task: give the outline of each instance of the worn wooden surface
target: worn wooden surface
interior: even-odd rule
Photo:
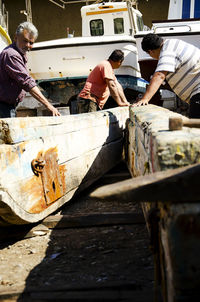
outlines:
[[[155,172],[152,174],[144,176],[140,176],[112,184],[101,187],[93,191],[90,195],[91,198],[97,198],[109,200],[113,200],[119,198],[122,200],[130,202],[132,200],[141,202],[147,200],[150,202],[154,202],[158,201],[162,202],[181,203],[190,201],[193,202],[199,202],[200,190],[199,182],[200,168],[200,164],[196,164],[180,168],[159,172]]]
[[[200,283],[200,259],[198,255],[200,247],[199,235],[200,231],[200,202],[193,202],[193,200],[200,200],[199,192],[194,190],[193,183],[189,184],[187,195],[188,200],[177,204],[173,203],[173,192],[166,192],[172,196],[172,200],[166,203],[160,202],[153,203],[148,203],[148,197],[142,205],[149,230],[153,249],[157,263],[157,274],[158,282],[162,283],[164,301],[170,302],[185,301],[183,302],[196,301],[199,295]],[[183,127],[182,130],[174,131],[169,131],[169,118],[174,117],[181,117],[181,115],[156,106],[149,105],[130,109],[130,121],[128,125],[129,132],[127,156],[127,162],[131,173],[133,177],[139,176],[166,170],[179,168],[200,162],[200,129]],[[182,192],[178,181],[174,187],[174,198],[179,192],[184,200],[184,189]],[[198,174],[194,180],[194,185],[198,180]],[[150,200],[152,191],[149,195]],[[185,178],[185,182],[189,180]],[[185,188],[188,184],[185,183]]]
[[[4,240],[0,244],[0,301],[21,301],[26,302],[43,301],[88,301],[143,302],[154,302],[153,273],[153,258],[149,249],[149,239],[141,209],[137,203],[129,202],[125,203],[118,199],[111,201],[92,200],[88,197],[91,187],[74,198],[55,213],[44,219],[40,225],[12,226],[0,229],[0,238],[4,235]],[[120,163],[91,186],[98,187],[106,183],[111,183],[120,179],[125,179],[130,176],[124,163]],[[128,173],[117,173],[124,170]]]
[[[44,219],[42,223],[45,226],[49,228],[59,228],[80,227],[85,227],[106,225],[123,224],[129,224],[129,223],[133,224],[144,223],[144,217],[141,213],[113,212],[111,212],[106,213],[97,213],[81,215],[51,215]]]
[[[128,108],[116,108],[94,113],[60,117],[46,117],[3,119],[0,122],[0,136],[2,144],[0,146],[0,163],[1,167],[0,184],[0,194],[1,198],[0,207],[0,215],[2,220],[12,223],[25,223],[36,222],[47,216],[73,197],[74,194],[88,186],[120,161],[122,157],[124,132],[126,121],[128,117]],[[33,164],[33,162],[44,163],[43,167]]]

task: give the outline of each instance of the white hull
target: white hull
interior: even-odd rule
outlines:
[[[113,36],[95,37],[84,37],[70,38],[36,43],[33,49],[29,54],[28,63],[28,68],[32,77],[37,80],[40,86],[46,91],[49,98],[55,103],[67,103],[79,93],[83,86],[89,74],[97,64],[98,64],[103,60],[108,59],[111,53],[116,49],[120,49],[124,52],[125,58],[120,68],[115,70],[115,74],[124,89],[127,88],[139,92],[144,92],[147,83],[141,77],[138,59],[135,37],[122,35],[118,37]]]
[[[148,31],[140,32],[135,35],[137,48],[138,50],[138,59],[140,60],[149,59],[151,58],[147,53],[142,50],[141,45],[142,40],[145,35],[149,33],[155,33],[161,36],[165,39],[180,39],[197,47],[200,48],[200,30],[199,32],[200,24],[200,20],[187,21],[187,25],[185,21],[186,20],[176,20],[172,21],[170,20],[166,20],[168,21],[163,21],[159,23],[153,23],[153,27],[151,31]]]
[[[125,59],[121,67],[115,73],[119,75],[127,75],[135,77],[140,77],[136,45],[134,37],[130,36],[122,36],[118,37],[109,36],[105,37],[84,37],[56,40],[46,42],[36,43],[32,51],[29,55],[29,61],[28,65],[30,73],[36,80],[46,80],[64,78],[86,78],[94,67],[101,61],[107,59],[113,50],[120,49],[125,53]]]
[[[11,43],[11,41],[7,33],[1,25],[0,26],[0,52]]]
[[[6,41],[5,37],[0,34],[0,53],[7,45],[8,47],[7,39]]]
[[[128,88],[137,92],[143,92],[146,86],[146,82],[141,77],[138,61],[138,55],[134,33],[143,28],[142,16],[140,12],[132,7],[131,3],[121,2],[111,2],[108,4],[102,3],[84,6],[81,8],[82,26],[82,37],[70,37],[62,39],[48,41],[36,43],[29,54],[28,63],[28,68],[32,77],[37,80],[49,99],[56,103],[63,103],[67,104],[74,99],[83,87],[88,76],[95,66],[105,59],[106,61],[115,49],[123,50],[125,58],[120,68],[115,70],[116,75],[123,88]]]

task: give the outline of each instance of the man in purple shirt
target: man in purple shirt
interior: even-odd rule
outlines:
[[[36,82],[29,74],[27,70],[26,65],[27,61],[26,52],[31,50],[36,39],[38,35],[38,31],[32,23],[28,22],[22,22],[18,27],[16,31],[14,42],[3,50],[0,55],[0,118],[12,117],[16,116],[15,109],[18,103],[23,99],[27,91],[36,99],[44,105],[45,105],[47,109],[51,111],[53,116],[60,116],[60,114],[56,108],[46,99],[37,86]]]

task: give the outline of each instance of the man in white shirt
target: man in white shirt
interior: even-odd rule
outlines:
[[[155,34],[147,34],[142,41],[142,49],[150,55],[154,59],[158,60],[157,66],[144,95],[134,106],[147,105],[150,100],[165,80],[167,81],[173,92],[182,100],[190,104],[189,115],[190,118],[200,118],[200,50],[196,47],[181,40],[177,39],[166,39],[166,40]]]

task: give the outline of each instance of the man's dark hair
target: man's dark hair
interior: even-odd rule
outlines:
[[[160,46],[161,46],[163,42],[163,38],[155,34],[151,33],[150,33],[146,35],[145,35],[141,43],[142,49],[146,52],[150,50],[154,50],[160,48]]]
[[[113,51],[109,57],[108,60],[112,60],[114,62],[123,61],[124,59],[124,53],[120,50],[117,49]]]

